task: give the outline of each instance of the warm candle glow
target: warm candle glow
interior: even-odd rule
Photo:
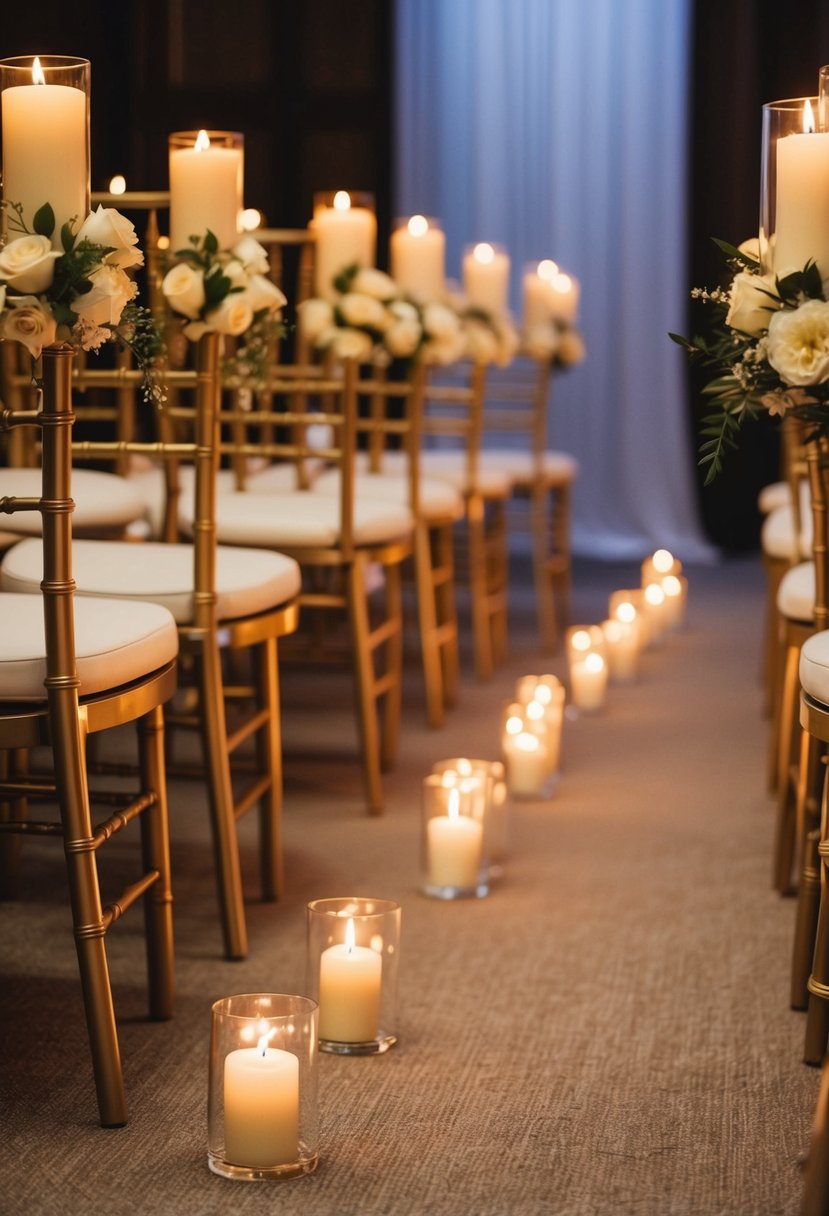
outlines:
[[[604,626],[604,632],[606,640],[612,644],[618,642],[622,635],[623,630],[621,620],[617,619],[613,620],[608,620]]]
[[[682,587],[680,580],[674,575],[667,575],[662,579],[661,586],[664,593],[667,598],[671,598],[681,595]]]
[[[429,228],[428,220],[423,215],[415,215],[409,219],[407,226],[409,233],[415,237],[421,237],[425,235]]]
[[[116,195],[123,195],[126,191],[126,180],[123,174],[115,174],[109,182],[109,193]]]
[[[194,151],[201,152],[208,150],[210,147],[210,139],[205,129],[201,129],[198,134],[194,144]]]
[[[534,692],[534,700],[543,705],[549,705],[552,700],[552,690],[548,685],[542,684],[538,684]]]
[[[483,265],[491,264],[494,260],[495,256],[495,251],[491,244],[485,243],[477,243],[473,250],[473,256],[476,261]]]
[[[240,231],[254,231],[261,226],[263,218],[262,214],[257,208],[246,208],[241,211],[239,218],[239,227]]]
[[[647,586],[644,591],[645,600],[653,607],[660,607],[664,602],[665,598],[665,594],[662,588],[659,584],[653,583]]]
[[[538,263],[536,273],[539,278],[550,283],[554,280],[559,273],[559,268],[557,264],[550,259],[544,259]]]
[[[625,601],[617,606],[615,614],[619,621],[630,623],[636,619],[637,614],[635,606],[630,601]]]
[[[43,72],[39,57],[35,57],[32,67],[32,83],[38,85],[45,85],[45,76]]]
[[[529,733],[520,733],[515,740],[515,746],[517,750],[528,753],[537,751],[540,746],[540,741],[537,736]]]
[[[806,97],[803,112],[803,129],[804,133],[814,133],[816,129],[813,112],[811,105],[810,99]]]
[[[563,272],[559,272],[551,280],[551,286],[554,291],[561,294],[566,294],[571,290],[573,282],[571,277]]]
[[[592,673],[598,673],[602,671],[605,665],[602,656],[594,652],[587,655],[584,661],[585,670]]]
[[[506,719],[505,726],[505,733],[509,735],[519,735],[523,729],[523,721],[521,717],[517,715],[511,715]]]
[[[349,193],[341,190],[336,192],[333,199],[333,207],[338,211],[348,211],[351,207],[351,201]]]
[[[657,572],[663,574],[667,574],[671,569],[674,563],[673,555],[667,549],[659,549],[653,554],[652,563]]]
[[[539,700],[535,699],[528,703],[525,712],[528,719],[538,721],[544,719],[544,706]]]
[[[591,648],[592,642],[590,635],[586,630],[579,630],[574,632],[571,638],[571,645],[574,650],[583,651],[587,651]]]
[[[460,816],[460,811],[459,802],[460,796],[458,790],[454,788],[449,791],[447,810],[447,817],[451,820],[457,820]]]
[[[349,954],[353,952],[356,944],[356,938],[353,918],[349,918],[346,925],[344,940],[346,950]]]

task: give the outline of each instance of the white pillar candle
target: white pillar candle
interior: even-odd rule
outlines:
[[[513,795],[520,797],[540,797],[550,774],[548,747],[539,736],[528,731],[522,731],[514,735],[505,735],[503,742],[504,754],[506,763],[508,788]]]
[[[33,83],[9,86],[2,91],[3,196],[6,203],[20,203],[25,224],[30,230],[35,213],[47,202],[55,214],[55,228],[52,238],[53,248],[62,248],[60,234],[63,223],[75,220],[75,231],[87,216],[89,183],[87,96],[81,89],[66,85],[45,83],[39,61],[35,58],[32,69]],[[8,215],[5,222],[10,240],[21,234],[8,229]]]
[[[427,865],[429,882],[433,887],[473,888],[477,885],[481,861],[483,831],[482,824],[469,816],[460,814],[458,790],[450,789],[448,795],[448,810],[446,816],[431,816],[426,823]]]
[[[600,708],[604,702],[608,675],[607,666],[602,656],[595,652],[590,652],[582,659],[571,659],[569,671],[571,698],[573,705],[582,710],[589,711]]]
[[[546,259],[526,267],[523,277],[523,325],[526,330],[548,323],[552,319],[553,309],[551,281],[559,272],[557,264],[553,260]]]
[[[676,628],[684,623],[687,598],[687,578],[670,573],[661,579],[661,586],[665,595],[665,615],[667,626],[670,630]]]
[[[193,235],[203,237],[208,228],[216,236],[220,249],[229,249],[236,243],[243,196],[243,154],[241,146],[228,146],[216,135],[211,139],[207,131],[202,130],[187,146],[178,146],[183,137],[178,134],[171,136],[169,150],[170,222],[170,248],[173,253],[190,246],[189,238]]]
[[[809,260],[817,261],[822,277],[829,275],[829,132],[815,132],[811,108],[807,98],[808,112],[804,112],[804,133],[789,134],[777,140],[775,244],[773,256],[774,272],[781,276],[793,271],[801,271]]]
[[[334,945],[322,952],[320,959],[319,1020],[319,1037],[330,1041],[358,1043],[373,1041],[378,1031],[382,972],[382,956],[373,949],[356,945],[353,919],[349,918],[346,926],[345,941]]]
[[[390,241],[390,273],[402,292],[421,302],[440,300],[445,295],[445,236],[434,220],[418,215],[401,222],[392,234]]]
[[[355,263],[364,268],[373,267],[375,263],[377,223],[374,213],[366,206],[352,205],[351,196],[345,191],[337,191],[330,206],[324,203],[316,205],[312,224],[315,234],[315,290],[317,295],[330,299],[337,295],[333,282],[341,272]]]
[[[609,599],[608,614],[610,618],[634,623],[637,631],[637,639],[640,651],[645,649],[648,643],[648,628],[649,622],[644,601],[644,594],[641,588],[619,590],[612,593]]]
[[[668,549],[658,549],[641,564],[641,583],[642,587],[652,582],[657,582],[668,575],[680,575],[682,571],[682,564]]]
[[[500,316],[507,312],[510,264],[509,255],[488,243],[478,243],[464,254],[462,265],[463,289],[469,305],[487,312],[493,316]]]
[[[657,644],[662,642],[668,623],[669,606],[666,610],[666,597],[660,582],[648,583],[643,589],[643,595],[646,614],[648,618],[648,632],[649,642]]]
[[[224,1125],[225,1159],[233,1165],[255,1168],[271,1167],[296,1161],[299,1147],[299,1060],[292,1053],[267,1046],[267,1037],[262,1037],[256,1047],[237,1049],[226,1055],[224,1067]]]
[[[605,639],[609,676],[612,681],[622,683],[632,681],[637,673],[639,654],[638,635],[634,617],[628,620],[614,618],[606,620],[602,626]]]
[[[570,275],[560,272],[551,279],[551,311],[553,317],[567,325],[573,325],[577,318],[580,290],[578,282]]]

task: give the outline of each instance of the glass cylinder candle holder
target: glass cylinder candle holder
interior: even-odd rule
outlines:
[[[66,56],[46,55],[16,57],[0,61],[0,110],[2,114],[2,135],[3,233],[8,241],[33,230],[34,215],[47,203],[52,209],[55,224],[51,239],[53,249],[62,250],[61,228],[69,222],[76,232],[89,213],[90,183],[89,107],[90,61]]]
[[[563,695],[557,706],[557,712],[548,719],[547,715],[548,707],[539,701],[533,700],[525,704],[515,702],[506,704],[502,716],[502,748],[506,769],[508,790],[511,798],[541,800],[551,796],[558,781],[561,733],[563,717]]]
[[[668,616],[669,608],[666,608],[666,597],[660,581],[648,583],[643,589],[643,600],[645,612],[648,622],[648,632],[649,644],[653,646],[659,646],[663,643],[668,623]]]
[[[684,576],[671,574],[666,576],[660,581],[665,597],[665,612],[667,627],[672,630],[679,629],[685,624],[686,616],[688,581]]]
[[[609,598],[608,607],[608,617],[612,619],[616,618],[627,621],[635,622],[637,630],[640,652],[647,647],[649,640],[648,632],[649,620],[644,599],[644,591],[640,588],[633,589],[621,589],[613,592]]]
[[[808,261],[816,261],[822,278],[829,274],[829,130],[818,129],[819,101],[818,97],[799,97],[766,103],[762,109],[760,242],[761,265],[764,272],[782,277],[794,271],[802,271]]]
[[[483,897],[489,893],[489,835],[486,822],[487,806],[481,795],[481,782],[475,778],[459,777],[445,772],[441,774],[433,773],[424,778],[422,785],[422,874],[421,891],[428,896],[449,900],[460,898]]]
[[[602,628],[605,640],[610,682],[622,684],[633,682],[637,676],[639,657],[639,649],[638,632],[634,615],[630,620],[622,620],[617,617],[603,621]]]
[[[315,291],[318,296],[332,300],[338,293],[335,283],[342,272],[352,267],[370,268],[375,266],[376,258],[377,223],[375,213],[374,197],[370,192],[339,190],[315,193],[312,226],[315,237],[314,272]]]
[[[248,1181],[283,1180],[313,1172],[318,1162],[317,1035],[317,1002],[303,996],[260,993],[231,996],[218,1001],[212,1006],[208,1107],[208,1164],[212,1171],[227,1178]]]
[[[559,266],[549,258],[536,262],[526,263],[523,268],[522,283],[523,307],[522,323],[525,331],[550,324],[553,319],[552,281],[559,273]]]
[[[344,1055],[370,1055],[385,1053],[397,1040],[396,1018],[398,968],[400,948],[401,910],[399,903],[391,900],[351,896],[314,900],[307,905],[306,989],[319,1005],[319,1047],[321,1051]]]
[[[454,778],[477,778],[480,782],[480,792],[485,804],[483,809],[484,821],[488,839],[486,850],[489,861],[489,875],[490,879],[502,876],[508,836],[508,805],[505,767],[501,761],[464,757],[455,757],[434,763],[432,772],[442,776],[445,772]]]
[[[645,587],[648,583],[657,582],[667,575],[680,575],[682,571],[682,562],[666,549],[659,549],[643,561],[641,567],[641,586]]]
[[[568,629],[566,636],[566,647],[570,693],[570,702],[574,709],[590,712],[600,709],[604,702],[608,678],[605,637],[601,626],[576,626]]]
[[[438,301],[445,296],[445,236],[437,219],[420,215],[416,215],[408,218],[396,219],[390,240],[390,274],[402,292],[421,302]]]
[[[168,137],[170,206],[170,249],[173,256],[181,249],[193,249],[191,238],[203,239],[208,229],[215,235],[220,249],[230,249],[237,242],[243,205],[244,159],[244,142],[242,134],[237,132],[202,129],[174,132]]]
[[[462,261],[462,285],[468,304],[496,317],[504,315],[508,310],[510,259],[503,246],[485,242],[479,242],[464,249]]]

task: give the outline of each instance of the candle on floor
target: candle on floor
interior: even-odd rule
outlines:
[[[608,676],[607,665],[602,655],[593,650],[580,659],[571,659],[569,670],[571,699],[572,704],[577,708],[584,711],[593,711],[599,709],[604,703]]]
[[[517,733],[504,735],[503,742],[504,755],[506,764],[508,788],[511,795],[518,798],[543,798],[550,775],[549,751],[542,737],[527,730],[522,730]]]
[[[463,757],[457,757],[435,762],[432,772],[443,779],[448,776],[449,788],[455,785],[462,791],[469,789],[470,779],[479,785],[479,794],[473,794],[473,816],[484,824],[486,849],[489,877],[497,877],[503,873],[503,862],[506,851],[508,830],[506,774],[502,761]]]
[[[447,774],[432,774],[423,780],[425,878],[423,889],[426,894],[449,898],[487,893],[484,859],[484,824],[474,815],[480,804],[474,789],[464,787],[461,781],[447,786]]]
[[[390,240],[390,274],[402,292],[421,302],[440,300],[445,294],[445,235],[435,219],[417,215],[405,220],[399,220]]]
[[[613,592],[609,598],[608,611],[609,617],[636,623],[640,651],[647,647],[649,640],[649,617],[644,599],[644,591],[640,588],[634,589],[623,589]]]
[[[668,549],[658,549],[651,556],[644,560],[641,566],[641,584],[643,588],[649,583],[658,582],[667,575],[680,575],[682,571],[682,564]]]
[[[315,293],[330,300],[337,295],[333,282],[342,271],[355,264],[363,268],[371,268],[375,265],[377,224],[373,208],[373,197],[365,192],[353,193],[342,190],[332,193],[319,193],[315,195],[312,225],[315,235]]]
[[[462,263],[462,277],[463,289],[469,305],[482,310],[495,317],[507,313],[510,265],[510,259],[501,247],[485,242],[481,242],[466,250]]]
[[[224,1063],[224,1135],[226,1160],[234,1165],[255,1168],[265,1168],[292,1163],[297,1159],[299,1140],[299,1062],[293,1053],[268,1046],[268,1035],[263,1035],[255,1047],[237,1049],[226,1055]]]
[[[665,614],[668,628],[673,629],[677,628],[684,624],[687,599],[688,578],[671,574],[665,576],[661,581],[662,589],[665,595]]]
[[[320,960],[319,1006],[320,1038],[341,1042],[368,1042],[376,1037],[378,1026],[382,972],[382,958],[374,949],[355,945],[354,919],[349,917],[346,925],[344,942],[336,944],[323,951]]]
[[[243,202],[243,142],[241,133],[203,130],[176,132],[169,136],[170,238],[170,248],[174,254],[183,249],[191,248],[190,236],[202,238],[209,229],[215,236],[220,249],[229,249],[236,243]]]
[[[638,634],[635,621],[635,609],[630,605],[631,612],[604,621],[602,627],[605,638],[610,681],[621,683],[629,682],[635,679],[638,667],[639,651]],[[626,614],[631,619],[625,620]]]
[[[89,208],[89,126],[88,119],[89,61],[46,55],[39,57],[19,57],[0,62],[0,106],[2,110],[3,196],[5,204],[21,204],[23,221],[31,231],[34,214],[47,202],[55,215],[55,228],[51,239],[53,248],[61,250],[61,227],[74,219],[75,232],[87,215]],[[4,227],[10,240],[21,234],[9,229],[9,219],[12,214],[9,210],[4,217]]]

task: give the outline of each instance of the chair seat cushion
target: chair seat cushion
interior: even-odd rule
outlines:
[[[813,528],[810,510],[801,513],[801,534],[798,548],[795,537],[794,515],[791,505],[787,504],[771,511],[762,524],[761,533],[761,544],[763,552],[766,556],[788,560],[811,557]]]
[[[220,543],[275,548],[331,548],[340,544],[340,513],[338,500],[334,497],[303,491],[286,494],[260,494],[243,491],[219,496],[217,503],[216,535]],[[362,499],[354,504],[353,526],[355,543],[362,546],[389,543],[412,536],[414,519],[408,507],[381,500]],[[185,528],[192,527],[192,519],[185,514],[181,521]]]
[[[139,679],[168,664],[178,654],[178,633],[172,615],[161,605],[109,599],[78,597],[75,601],[75,645],[81,696],[104,692]],[[0,697],[9,701],[45,701],[44,679],[46,675],[45,640],[42,604],[28,594],[0,593],[0,612],[4,626],[0,632]]]
[[[512,486],[512,478],[501,469],[479,466],[475,487],[467,486],[467,462],[465,453],[459,450],[423,450],[420,456],[420,472],[423,477],[447,481],[462,493],[472,489],[488,498],[502,499],[509,497]],[[381,472],[405,476],[408,469],[408,457],[401,450],[384,453]],[[368,457],[366,453],[360,452],[357,461],[358,471],[368,471]]]
[[[829,631],[825,630],[814,634],[804,643],[801,649],[799,665],[800,682],[804,692],[819,701],[829,704]]]
[[[464,513],[463,499],[459,490],[448,481],[431,478],[420,478],[418,490],[418,503],[421,516],[425,521],[460,520]],[[381,500],[400,505],[407,505],[409,498],[409,480],[408,476],[389,473],[371,473],[366,472],[355,475],[355,493],[358,498]],[[340,493],[341,477],[339,469],[329,469],[318,477],[313,486],[313,492],[335,497]]]
[[[809,622],[813,619],[815,606],[815,568],[813,562],[805,562],[789,569],[782,578],[777,595],[777,606],[780,613],[790,620]]]
[[[494,472],[499,471],[507,475],[513,483],[522,486],[530,486],[538,473],[546,485],[570,484],[576,479],[579,469],[577,460],[567,453],[551,450],[543,452],[537,469],[532,453],[527,451],[504,449],[484,449],[480,455],[480,462],[483,469]]]
[[[104,596],[154,602],[165,606],[180,625],[192,622],[194,614],[193,581],[193,547],[188,544],[138,543],[82,540],[73,542],[73,575],[80,595]],[[221,621],[251,616],[274,608],[292,599],[300,590],[301,578],[299,566],[292,558],[270,551],[219,546],[216,553],[217,615]],[[40,541],[28,540],[22,542],[7,555],[0,567],[0,590],[38,594],[42,568],[42,546]]]
[[[762,514],[766,515],[776,508],[789,505],[791,501],[790,489],[787,481],[778,481],[762,487],[758,494],[757,501],[757,507]]]
[[[143,516],[145,509],[143,496],[129,480],[112,473],[74,468],[72,475],[72,493],[75,505],[72,521],[73,535],[97,532],[111,534],[121,533],[129,524]],[[42,476],[40,468],[3,468],[0,472],[0,494],[17,497],[39,497],[42,491]],[[3,527],[10,531],[39,536],[41,532],[41,517],[39,511],[17,513],[4,519]]]

